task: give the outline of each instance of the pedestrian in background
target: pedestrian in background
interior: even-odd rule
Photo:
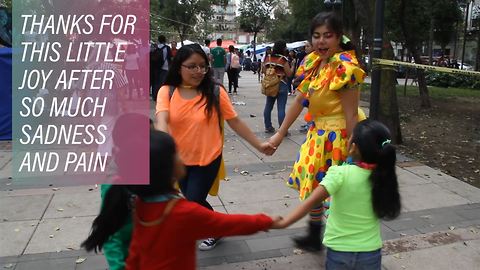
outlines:
[[[262,72],[265,73],[267,68],[274,67],[277,74],[281,79],[279,90],[277,96],[266,96],[266,102],[264,110],[264,119],[265,133],[274,133],[275,129],[272,124],[271,113],[276,101],[277,103],[278,123],[281,127],[285,117],[285,111],[288,94],[288,77],[292,76],[293,72],[288,62],[287,56],[288,52],[285,41],[278,41],[274,43],[271,55],[267,55],[265,61],[262,65]]]
[[[215,81],[219,84],[223,85],[224,76],[226,69],[226,53],[225,49],[222,48],[222,39],[217,39],[216,43],[218,43],[216,47],[211,49],[210,52],[212,56],[212,62],[213,74]]]
[[[158,38],[158,44],[154,48],[151,54],[151,66],[154,70],[154,83],[152,89],[152,97],[154,101],[156,101],[158,92],[161,87],[165,81],[168,72],[172,57],[171,51],[170,47],[166,45],[167,40],[165,36],[161,35]]]
[[[228,93],[232,93],[232,89],[233,87],[233,94],[237,94],[238,83],[238,79],[241,66],[238,54],[235,51],[234,45],[230,45],[229,48],[229,53],[227,53],[227,65],[226,70],[227,68],[228,84]]]
[[[174,41],[172,41],[170,46],[171,48],[171,56],[172,60],[176,55],[177,51],[177,43]]]
[[[202,48],[207,56],[209,60],[209,64],[212,60],[211,52],[210,47],[210,43],[211,43],[210,39],[205,39],[204,44],[205,44]]]
[[[128,99],[132,99],[133,95],[133,90],[135,89],[137,93],[137,97],[140,98],[144,97],[144,89],[140,90],[140,84],[137,80],[139,77],[139,63],[140,57],[135,44],[129,44],[126,51],[123,67],[128,81],[127,95],[126,95]],[[145,97],[149,97],[146,94]]]

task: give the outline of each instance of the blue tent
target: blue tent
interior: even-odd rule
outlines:
[[[12,140],[12,49],[4,47],[5,48],[0,48],[0,140]]]

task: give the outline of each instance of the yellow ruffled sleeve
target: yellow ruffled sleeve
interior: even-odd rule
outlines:
[[[357,59],[352,55],[345,52],[338,55],[338,60],[332,63],[332,79],[330,80],[329,89],[332,90],[339,90],[345,88],[347,89],[356,88],[365,80],[366,74],[358,65]]]
[[[298,91],[305,95],[308,93],[309,86],[316,72],[317,72],[321,62],[321,58],[319,56],[316,52],[313,52],[304,57],[304,61],[296,76],[300,76],[302,75],[304,76],[302,81],[297,88]]]

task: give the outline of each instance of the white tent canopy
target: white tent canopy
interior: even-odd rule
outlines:
[[[257,58],[263,58],[264,55],[266,50],[266,47],[268,47],[272,48],[274,44],[275,43],[264,43],[262,44],[257,44],[256,49],[255,47],[256,51]],[[290,50],[296,49],[299,48],[304,47],[307,41],[305,40],[303,41],[298,41],[290,43],[287,43],[287,49]],[[253,48],[252,46],[248,46],[250,47],[244,51],[249,51],[253,53]]]

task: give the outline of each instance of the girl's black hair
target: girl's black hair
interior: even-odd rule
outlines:
[[[285,41],[281,40],[279,40],[275,42],[272,49],[272,55],[281,55],[285,56],[287,50],[287,46]]]
[[[182,83],[182,79],[180,71],[183,63],[194,54],[198,54],[205,60],[205,64],[209,66],[209,61],[207,56],[200,45],[196,44],[192,44],[183,46],[178,50],[172,62],[172,64],[167,74],[166,79],[164,84],[177,87]],[[205,73],[203,80],[197,88],[201,93],[202,96],[200,102],[205,99],[206,101],[205,110],[209,119],[212,114],[214,107],[220,117],[220,111],[219,102],[214,92],[214,88],[216,83],[213,78],[211,67],[206,75]]]
[[[343,29],[343,24],[341,20],[338,15],[333,12],[319,12],[313,19],[311,23],[310,30],[310,36],[312,37],[314,32],[317,27],[325,25],[329,30],[333,32],[341,39],[344,34]],[[341,49],[345,51],[356,50],[354,44],[350,41],[345,44],[342,41],[340,44]]]
[[[131,213],[130,206],[132,195],[136,195],[142,198],[150,196],[175,192],[172,179],[175,165],[176,151],[175,143],[171,136],[163,132],[151,129],[150,132],[150,183],[147,185],[112,185],[110,189],[106,193],[100,213],[93,222],[91,231],[89,237],[80,245],[88,251],[94,250],[96,252],[101,250],[104,244],[111,236],[125,225]],[[120,150],[119,155],[129,155],[128,151],[124,151]],[[118,160],[122,160],[121,156]]]
[[[395,171],[396,155],[396,150],[394,145],[390,143],[391,137],[390,133],[387,127],[381,123],[377,121],[367,119],[362,121],[357,124],[353,131],[352,143],[355,143],[359,150],[363,162],[367,163],[376,164],[375,168],[372,172],[370,178],[372,186],[372,202],[374,211],[378,218],[387,219],[393,219],[399,216],[401,209],[401,204],[397,178]]]

